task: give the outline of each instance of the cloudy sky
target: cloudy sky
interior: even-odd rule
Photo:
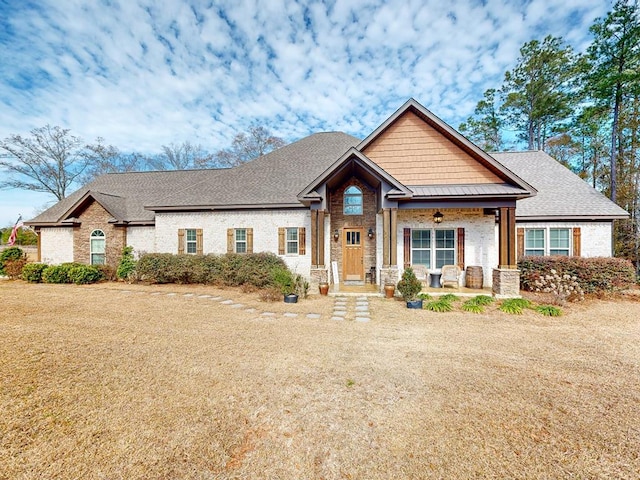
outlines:
[[[290,142],[314,132],[340,130],[363,138],[411,96],[454,127],[470,115],[485,89],[500,86],[505,71],[513,67],[523,43],[549,35],[561,36],[579,51],[590,41],[588,29],[596,17],[605,15],[612,3],[605,0],[331,0],[320,2],[285,0],[93,0],[0,0],[0,139],[49,124],[63,126],[90,143],[99,136],[122,150],[157,153],[162,145],[190,140],[212,151],[227,147],[234,134],[256,121]],[[19,213],[30,219],[52,197],[15,191],[0,191],[0,227],[12,224]]]

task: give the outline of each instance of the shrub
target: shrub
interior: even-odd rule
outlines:
[[[158,284],[173,283],[174,279],[171,273],[171,266],[176,255],[157,253],[143,255],[139,260],[136,267],[136,269],[140,280]]]
[[[449,312],[453,310],[453,308],[450,302],[441,298],[440,299],[423,304],[423,309],[424,309],[436,312]]]
[[[499,308],[503,312],[511,314],[522,314],[524,309],[531,307],[531,303],[529,300],[521,298],[511,298],[503,301]]]
[[[295,293],[296,289],[296,280],[291,272],[286,268],[280,268],[282,267],[272,269],[271,273],[273,285],[280,290],[281,294],[286,295]]]
[[[447,293],[447,294],[441,296],[440,299],[450,302],[454,302],[459,300],[459,297],[456,295],[451,293]]]
[[[270,286],[275,286],[272,271],[276,269],[287,269],[286,265],[282,259],[270,253],[259,253],[255,254],[195,255],[145,254],[139,259],[135,268],[136,277],[140,280],[152,283],[200,283],[227,286],[241,286],[263,288]]]
[[[6,275],[5,269],[5,265],[7,261],[16,260],[26,259],[26,255],[23,250],[18,247],[10,247],[0,252],[0,275]]]
[[[76,284],[89,284],[98,282],[104,278],[101,271],[97,266],[91,265],[76,264],[70,267],[67,273],[69,281]]]
[[[552,316],[556,317],[562,315],[562,310],[559,308],[555,306],[549,305],[539,305],[534,309],[538,312],[546,316]]]
[[[125,280],[129,280],[133,276],[136,266],[136,262],[133,255],[133,247],[127,246],[123,248],[121,259],[118,266],[116,272],[117,278]]]
[[[117,271],[115,267],[114,266],[105,264],[106,265],[94,265],[102,274],[103,279],[106,280],[110,281],[114,281],[117,279],[116,272]]]
[[[488,305],[492,304],[495,300],[493,297],[486,295],[479,295],[474,297],[470,300],[479,305]]]
[[[462,310],[467,312],[476,313],[483,313],[484,311],[484,305],[478,303],[473,300],[475,299],[469,299],[462,304]]]
[[[559,256],[526,256],[518,263],[521,271],[521,289],[533,291],[537,288],[535,282],[540,280],[543,276],[550,275],[552,269],[561,277],[568,275],[575,280],[584,293],[602,293],[626,289],[632,287],[636,280],[635,271],[632,262],[619,258],[597,257],[590,258]]]
[[[576,275],[572,276],[567,273],[559,275],[555,269],[551,269],[550,273],[541,275],[538,279],[533,282],[534,287],[536,292],[551,293],[555,298],[555,302],[559,304],[563,304],[567,301],[582,300],[584,297],[584,292],[577,280]]]
[[[400,293],[405,301],[410,301],[415,299],[422,289],[422,285],[420,280],[416,277],[415,273],[411,267],[407,267],[404,271],[402,277],[398,283],[397,288]]]
[[[46,283],[54,283],[58,284],[71,283],[69,276],[69,270],[79,264],[71,263],[64,263],[59,265],[52,265],[45,268],[42,273],[42,281]]]
[[[42,273],[48,266],[47,264],[39,263],[27,263],[24,267],[22,271],[22,279],[28,282],[33,283],[38,283],[42,282]]]
[[[16,279],[20,278],[24,267],[28,261],[24,258],[19,258],[21,259],[13,260],[13,259],[5,261],[4,268],[5,274],[11,279]]]

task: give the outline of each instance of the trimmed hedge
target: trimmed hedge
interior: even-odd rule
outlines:
[[[585,293],[599,293],[617,291],[627,289],[633,286],[637,279],[634,267],[630,261],[620,258],[598,257],[587,258],[583,257],[553,256],[525,256],[519,263],[521,286],[523,290],[535,291],[535,283],[544,275],[550,274],[553,269],[561,276],[565,274],[576,277],[577,282]]]
[[[43,272],[48,266],[47,264],[39,263],[29,263],[25,265],[22,271],[22,279],[28,282],[33,283],[38,283],[42,282],[42,276]]]
[[[195,283],[228,286],[238,286],[247,285],[259,288],[275,286],[272,271],[276,269],[287,269],[286,263],[279,257],[270,253],[254,253],[256,254],[192,255],[182,254],[178,255],[168,254],[145,254],[138,260],[135,271],[136,276],[139,280],[152,283],[175,283],[190,284]]]

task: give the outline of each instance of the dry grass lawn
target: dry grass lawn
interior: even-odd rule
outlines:
[[[486,314],[407,311],[399,301],[370,299],[371,322],[330,321],[334,300],[317,296],[293,306],[260,303],[255,295],[204,287],[103,284],[91,286],[34,285],[0,280],[0,479],[183,479],[274,479],[507,478],[530,479],[567,478],[638,478],[640,467],[640,302],[629,299],[594,300],[570,307],[564,317],[548,318],[532,312],[516,317],[493,310]],[[247,305],[236,309],[198,294],[223,295]],[[301,313],[296,319],[282,316],[285,311]],[[306,318],[307,311],[322,314],[320,319]],[[262,311],[274,311],[275,317],[261,316]]]

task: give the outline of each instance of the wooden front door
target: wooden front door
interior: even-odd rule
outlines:
[[[363,227],[349,228],[344,227],[343,232],[343,281],[360,281],[364,280],[363,251]]]

